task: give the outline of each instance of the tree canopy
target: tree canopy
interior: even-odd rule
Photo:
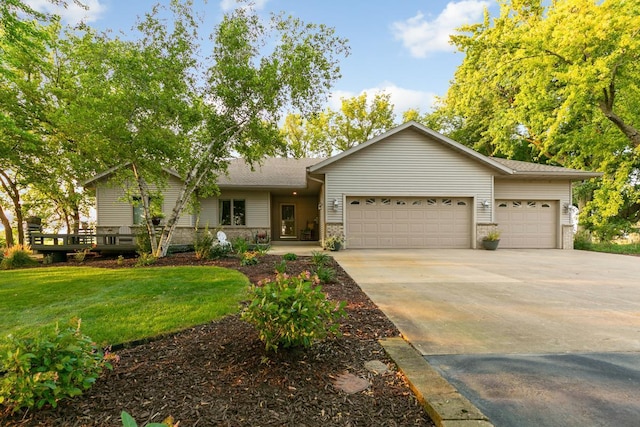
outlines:
[[[587,191],[576,193],[592,197],[582,218],[591,228],[609,238],[617,229],[610,226],[626,215],[626,224],[636,221],[639,209],[638,170],[640,163],[640,36],[640,3],[626,0],[558,0],[551,2],[539,0],[501,0],[499,17],[491,18],[487,11],[483,23],[463,27],[451,40],[465,57],[446,96],[438,109],[427,121],[446,133],[486,154],[602,171],[606,174],[592,195]]]
[[[348,149],[372,138],[388,130],[394,126],[393,104],[390,103],[390,95],[385,93],[376,94],[370,101],[367,94],[363,94],[349,98],[341,98],[341,110],[326,109],[305,119],[298,114],[292,114],[286,117],[282,130],[282,134],[285,140],[284,154],[293,157],[303,157],[328,156]]]

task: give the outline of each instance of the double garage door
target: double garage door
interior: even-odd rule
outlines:
[[[471,241],[472,198],[425,197],[421,198],[393,197],[348,197],[346,209],[348,242],[349,248],[471,248]]]

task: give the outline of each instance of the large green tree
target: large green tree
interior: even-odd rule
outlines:
[[[611,220],[619,216],[626,206],[640,208],[637,175],[640,164],[640,30],[640,3],[626,0],[557,0],[550,2],[538,0],[501,0],[499,17],[491,18],[487,11],[483,23],[465,27],[452,40],[465,57],[440,108],[429,121],[460,140],[487,154],[558,164],[570,167],[595,169],[605,172],[602,183],[595,192],[583,218],[605,234]]]
[[[46,73],[47,65],[47,53],[55,37],[55,21],[49,26],[45,21],[50,18],[36,12],[18,0],[8,0],[0,4],[0,191],[4,192],[5,197],[0,198],[0,220],[4,227],[7,245],[12,245],[14,240],[11,224],[7,212],[11,212],[17,226],[19,244],[24,242],[23,219],[21,196],[27,189],[33,171],[37,169],[38,160],[45,157],[42,152],[41,136],[44,132],[42,119],[47,101],[43,88],[43,77]]]
[[[341,106],[339,110],[327,108],[323,111],[305,119],[299,115],[292,114],[287,117],[281,131],[286,142],[284,154],[293,157],[329,156],[337,152],[344,151],[368,140],[386,131],[394,126],[394,113],[389,94],[383,93],[376,94],[370,101],[367,93],[358,96],[341,99]]]
[[[75,92],[67,96],[69,103],[57,121],[85,153],[93,147],[92,155],[126,171],[142,202],[155,256],[165,256],[178,220],[195,194],[205,195],[214,193],[217,176],[224,172],[231,156],[240,156],[250,163],[277,152],[282,145],[278,125],[282,112],[288,109],[307,114],[320,108],[333,81],[339,77],[338,56],[347,53],[345,41],[335,36],[334,31],[322,25],[307,24],[278,14],[265,23],[252,9],[241,8],[225,16],[212,34],[213,51],[206,60],[199,56],[198,22],[194,18],[191,2],[173,0],[170,6],[171,20],[167,21],[162,10],[157,6],[137,26],[138,37],[132,41],[124,41],[88,31],[82,36],[70,36],[65,62],[71,69],[68,86]],[[183,185],[158,237],[152,224],[149,201],[153,186],[161,187],[168,168],[183,176]]]

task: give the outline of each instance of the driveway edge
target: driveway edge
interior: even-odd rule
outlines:
[[[408,343],[403,338],[397,337],[380,339],[379,342],[405,376],[411,388],[422,405],[438,427],[493,427],[486,416],[431,367],[427,361]]]

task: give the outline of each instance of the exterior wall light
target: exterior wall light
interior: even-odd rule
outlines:
[[[338,200],[337,199],[333,199],[332,202],[332,209],[333,211],[337,211],[339,206]]]
[[[481,204],[483,208],[488,208],[490,207],[490,203],[489,200],[486,199],[482,201]]]

